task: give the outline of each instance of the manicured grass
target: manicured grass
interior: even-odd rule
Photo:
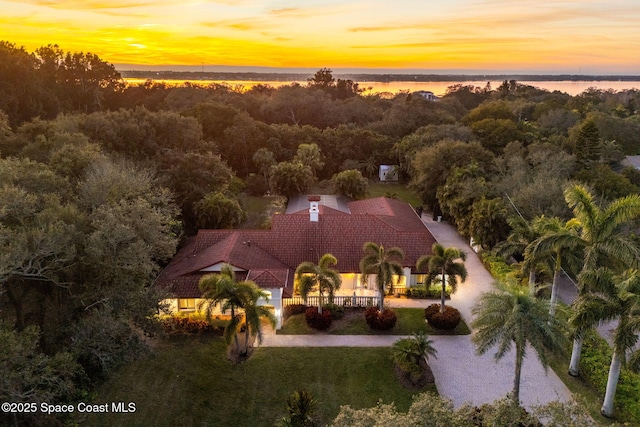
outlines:
[[[395,198],[406,202],[415,207],[423,204],[419,197],[404,184],[394,183],[369,182],[369,193],[368,198],[382,197],[395,194]]]
[[[325,331],[318,331],[307,326],[305,319],[304,314],[298,314],[290,317],[285,321],[281,330],[277,331],[278,334],[300,335],[313,334],[354,335],[410,335],[416,332],[423,331],[431,335],[465,335],[471,333],[463,319],[454,331],[444,331],[434,328],[426,323],[424,317],[424,309],[416,308],[394,308],[397,318],[396,326],[392,329],[388,331],[376,331],[369,328],[364,318],[364,310],[360,310],[350,315],[346,315],[343,319],[335,320],[329,330]]]
[[[395,402],[399,410],[406,411],[410,405],[413,392],[402,388],[394,375],[388,348],[259,348],[248,361],[235,366],[224,358],[225,346],[220,338],[179,336],[160,346],[153,355],[144,360],[131,363],[98,390],[94,403],[119,402],[135,402],[136,413],[120,414],[95,414],[79,420],[80,425],[174,426],[179,425],[221,426],[271,426],[284,415],[287,397],[297,389],[308,390],[319,402],[318,413],[322,425],[328,424],[337,414],[341,405],[350,405],[357,408],[372,407],[381,399],[386,403]],[[436,391],[435,386],[431,385],[420,391]]]

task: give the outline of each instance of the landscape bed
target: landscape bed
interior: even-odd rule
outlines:
[[[451,331],[445,331],[434,328],[425,322],[424,313],[424,309],[418,308],[394,308],[393,310],[397,316],[397,321],[396,325],[393,329],[386,331],[376,331],[371,329],[366,323],[364,315],[364,309],[351,312],[347,311],[342,319],[334,320],[331,327],[326,331],[317,331],[307,325],[303,314],[294,315],[285,320],[282,329],[277,331],[278,334],[291,335],[325,334],[342,335],[410,335],[416,332],[423,331],[430,335],[466,335],[471,333],[463,318],[457,327]]]

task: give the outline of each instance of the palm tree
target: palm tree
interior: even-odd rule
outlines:
[[[384,302],[385,288],[389,287],[390,294],[393,292],[393,275],[404,276],[403,267],[401,263],[404,258],[404,252],[399,247],[393,247],[386,250],[383,246],[372,242],[366,242],[363,246],[364,256],[360,261],[360,268],[363,283],[367,283],[368,277],[371,273],[376,275],[376,284],[380,295],[379,310],[383,312]]]
[[[453,293],[457,286],[457,278],[459,277],[462,283],[466,280],[468,274],[464,264],[466,260],[466,253],[456,248],[446,248],[439,243],[434,243],[432,247],[432,254],[420,257],[416,264],[416,270],[421,271],[428,270],[429,284],[436,276],[441,274],[442,291],[441,292],[441,313],[444,314],[445,306],[445,294],[447,283],[451,288]],[[461,262],[456,261],[461,260]]]
[[[539,232],[533,227],[532,223],[519,216],[508,218],[507,222],[512,229],[506,240],[498,244],[495,249],[502,256],[510,257],[516,255],[524,256],[524,260],[522,266],[524,270],[528,272],[529,293],[534,296],[536,289],[536,285],[537,265],[539,260],[526,256],[526,248],[540,236]]]
[[[253,282],[245,281],[237,281],[233,268],[229,263],[222,266],[220,273],[209,274],[202,277],[199,282],[199,289],[201,289],[203,302],[199,308],[201,310],[203,306],[206,306],[206,318],[210,320],[212,311],[216,305],[220,304],[223,315],[229,309],[231,313],[231,319],[225,328],[224,335],[225,339],[228,344],[235,338],[236,348],[238,345],[237,330],[241,320],[236,315],[236,310],[244,308],[246,300],[246,296],[250,291]]]
[[[482,295],[479,302],[472,311],[475,317],[472,325],[475,332],[472,338],[477,347],[478,354],[484,354],[491,348],[497,345],[496,360],[502,359],[515,345],[515,354],[516,358],[514,384],[511,396],[515,404],[519,404],[520,381],[522,365],[528,345],[532,347],[546,371],[548,367],[547,351],[560,352],[564,350],[566,339],[562,325],[557,318],[548,316],[548,303],[537,299],[526,291],[515,286],[507,286],[499,284],[501,291],[493,291]]]
[[[310,292],[317,288],[319,293],[318,313],[322,313],[322,299],[324,292],[328,292],[330,301],[332,302],[335,291],[340,289],[341,283],[341,277],[338,271],[330,267],[337,264],[337,259],[331,254],[327,253],[322,256],[317,265],[307,261],[300,263],[297,268],[295,273],[299,286],[299,291],[304,300],[304,304],[307,305],[307,297]]]
[[[540,250],[544,252],[550,252],[557,248],[564,248],[570,251],[582,251],[583,265],[580,273],[596,269],[601,266],[605,266],[621,269],[638,266],[640,250],[630,238],[621,229],[622,225],[640,216],[640,195],[632,195],[616,199],[603,208],[598,205],[591,194],[584,186],[576,184],[565,190],[565,199],[574,216],[571,221],[575,222],[576,232],[551,234],[538,244]],[[578,369],[583,339],[583,330],[578,330],[574,340],[569,370],[569,374],[573,376],[579,376]],[[578,274],[578,291],[580,296],[588,294],[590,290],[589,286],[579,279],[585,275]]]
[[[421,358],[427,363],[430,356],[436,358],[437,351],[432,344],[433,343],[425,332],[421,331],[422,332],[414,333],[413,338],[407,338],[401,339],[395,342],[391,349],[391,358],[394,363],[403,366],[419,366]]]
[[[312,414],[315,410],[317,406],[317,402],[310,393],[304,390],[297,390],[287,398],[287,415],[280,420],[279,427],[311,427],[316,426],[316,424],[312,417]]]
[[[617,319],[618,323],[614,333],[612,359],[609,372],[604,401],[601,410],[602,414],[608,417],[612,417],[614,399],[621,367],[625,360],[628,351],[634,348],[637,342],[640,331],[640,270],[628,270],[620,276],[615,276],[610,269],[600,268],[594,271],[587,271],[583,276],[583,281],[591,286],[596,292],[579,296],[575,303],[575,311],[570,320],[573,326],[577,329],[595,326],[599,321]],[[636,351],[631,360],[640,361],[640,351]]]
[[[262,299],[267,302],[269,299],[268,294],[259,288],[255,283],[251,282],[253,284],[245,295],[244,309],[245,317],[244,330],[245,328],[245,345],[242,354],[247,355],[249,346],[249,339],[251,335],[257,335],[258,343],[262,343],[263,335],[261,326],[261,322],[264,317],[275,329],[277,321],[275,316],[269,308],[263,305],[258,305],[258,301]]]
[[[550,315],[554,315],[558,297],[558,291],[563,265],[566,262],[573,267],[573,270],[578,270],[581,252],[580,248],[567,247],[563,245],[564,240],[563,237],[572,237],[569,235],[577,235],[578,229],[578,223],[574,218],[564,223],[561,219],[554,217],[551,218],[539,217],[534,220],[533,227],[544,234],[529,245],[525,251],[526,255],[532,259],[542,259],[548,256],[553,260],[554,270],[550,303]],[[550,244],[545,244],[548,239],[552,241]]]

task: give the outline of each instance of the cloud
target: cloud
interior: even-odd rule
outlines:
[[[12,0],[12,2],[53,8],[63,10],[92,10],[115,9],[126,9],[142,7],[155,7],[169,5],[177,5],[184,4],[186,1],[172,0],[160,0],[156,1],[152,0],[90,0],[86,1],[82,0]]]

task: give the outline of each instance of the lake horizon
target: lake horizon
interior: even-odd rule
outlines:
[[[502,84],[503,80],[453,80],[449,81],[393,81],[389,82],[369,81],[355,81],[363,91],[362,96],[384,93],[396,94],[401,92],[432,91],[437,97],[445,94],[448,87],[457,84],[469,85],[484,87],[489,83],[494,90]],[[640,90],[640,81],[624,81],[613,79],[611,80],[570,80],[536,81],[517,80],[517,82],[547,90],[551,92],[558,91],[566,93],[572,96],[578,95],[590,88],[619,91],[628,90]],[[227,85],[236,90],[248,90],[257,85],[266,85],[276,88],[296,83],[303,85],[306,84],[306,80],[223,80],[199,79],[131,78],[122,78],[128,85],[136,85],[150,80],[154,82],[164,83],[170,86],[177,86],[187,83],[200,85],[221,84]]]

